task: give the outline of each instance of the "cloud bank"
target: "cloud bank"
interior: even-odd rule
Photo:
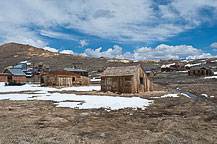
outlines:
[[[217,0],[171,0],[167,1],[143,0],[138,0],[134,1],[130,0],[88,0],[90,1],[82,0],[61,0],[63,1],[55,0],[50,1],[40,0],[35,1],[21,0],[8,0],[6,1],[1,1],[0,6],[1,11],[0,18],[0,39],[2,43],[12,41],[23,43],[27,43],[31,45],[41,47],[47,45],[47,43],[42,36],[52,37],[75,40],[76,37],[61,33],[58,28],[65,28],[71,30],[75,30],[85,34],[93,35],[119,42],[144,42],[161,41],[185,31],[195,28],[205,23],[214,23],[217,18]]]
[[[154,48],[148,47],[142,47],[137,49],[132,52],[127,52],[123,53],[122,49],[123,48],[117,45],[114,45],[114,47],[109,49],[105,51],[102,51],[102,47],[99,48],[94,50],[89,48],[84,51],[85,55],[88,56],[99,57],[103,57],[118,58],[123,59],[142,60],[148,60],[167,59],[178,59],[182,58],[193,59],[205,58],[214,57],[209,53],[205,53],[201,50],[197,49],[192,46],[185,45],[171,46],[165,44],[161,44]]]

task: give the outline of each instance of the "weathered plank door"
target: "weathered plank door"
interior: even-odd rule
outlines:
[[[118,92],[122,93],[126,92],[123,90],[125,89],[124,85],[124,81],[125,81],[124,77],[118,77]]]

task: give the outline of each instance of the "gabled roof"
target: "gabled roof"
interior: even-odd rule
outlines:
[[[104,70],[101,76],[132,76],[136,74],[136,70],[137,71],[139,67],[142,67],[139,65],[135,65],[137,66],[131,66],[115,67],[107,67],[106,70]]]
[[[86,72],[88,71],[80,69],[68,68],[64,68],[65,71],[78,72]]]
[[[11,68],[7,69],[12,75],[17,76],[26,76],[26,74],[20,69],[16,69]]]

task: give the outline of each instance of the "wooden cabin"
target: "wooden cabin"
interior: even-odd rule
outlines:
[[[200,68],[193,68],[189,70],[191,71],[188,71],[188,75],[191,76],[214,76],[214,71],[208,68],[204,67]]]
[[[86,86],[90,85],[90,79],[88,77],[82,76],[79,75],[73,72],[67,71],[45,71],[41,73],[40,78],[40,82],[42,86]]]
[[[101,78],[101,90],[105,92],[109,91],[113,92],[124,93],[137,93],[142,92],[153,91],[153,78],[148,76],[145,71],[141,66],[142,65],[138,65],[136,66],[115,67],[107,67],[105,71],[102,73]]]
[[[24,84],[26,83],[26,74],[20,69],[8,68],[10,69],[6,69],[4,72],[5,75],[7,75],[7,82],[16,81],[17,83]]]

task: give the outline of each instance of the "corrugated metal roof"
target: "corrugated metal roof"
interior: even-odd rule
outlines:
[[[68,68],[64,68],[65,71],[78,72],[86,72],[88,71],[80,69]]]
[[[20,69],[10,69],[12,68],[8,69],[8,70],[12,75],[19,76],[26,76],[26,74]]]

